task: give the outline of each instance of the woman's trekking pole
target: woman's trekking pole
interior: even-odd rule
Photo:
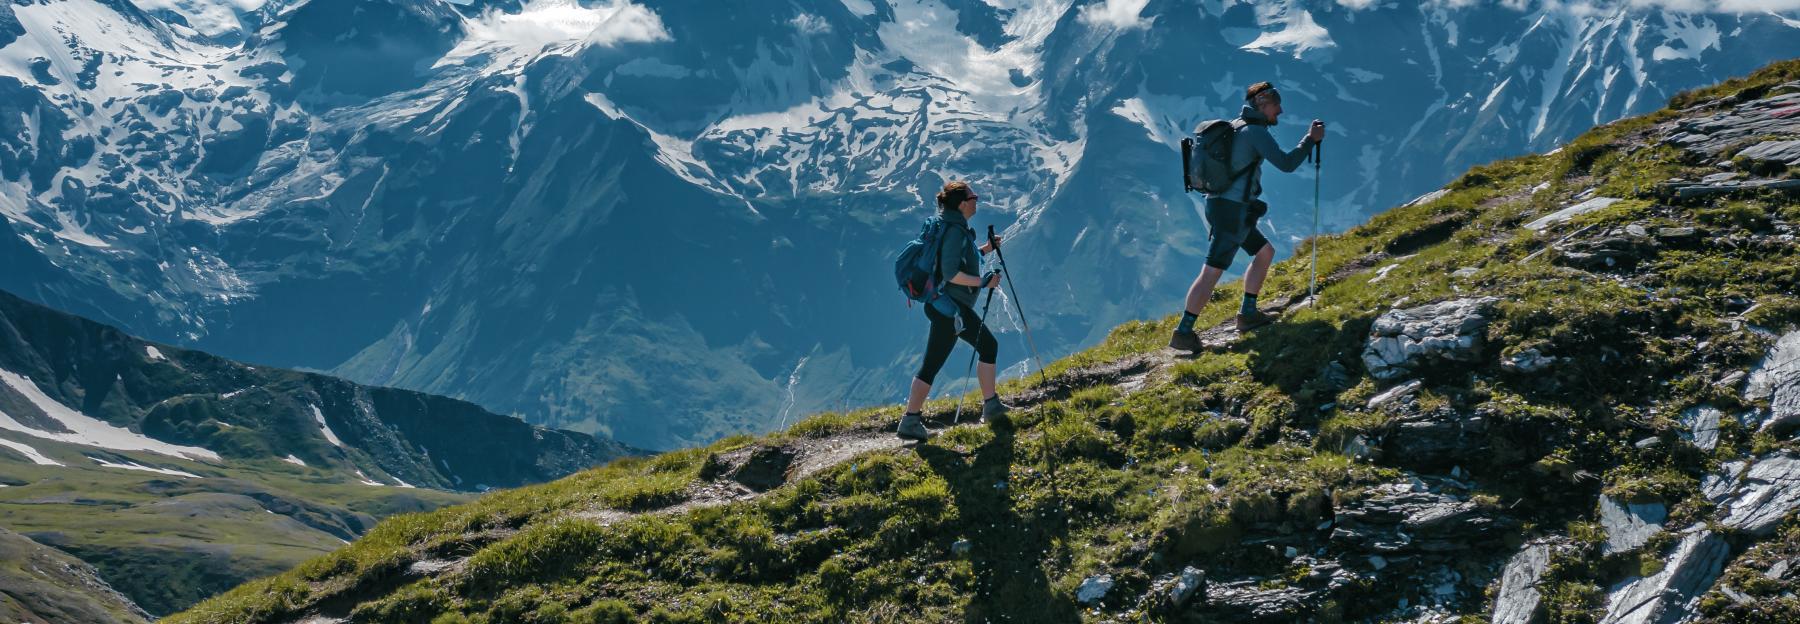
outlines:
[[[1315,167],[1315,208],[1311,258],[1311,279],[1308,292],[1312,307],[1317,308],[1319,304],[1315,290],[1317,283],[1317,256],[1318,238],[1320,234],[1320,171],[1322,156],[1322,142],[1316,142],[1314,146],[1313,159]]]
[[[1003,254],[997,244],[994,249],[1014,307],[1018,310],[1022,326],[1032,353],[1033,359],[1037,364],[1041,373],[1047,381],[1047,373],[1035,347],[1030,328],[1010,277],[1010,272],[1007,267]],[[992,225],[988,225],[988,233],[991,241],[996,237]]]
[[[977,355],[979,351],[979,344],[980,338],[985,331],[985,318],[989,311],[994,294],[994,289],[989,289],[978,322],[974,348],[971,354],[968,367],[965,376],[965,380],[972,377]],[[960,413],[962,406],[962,399],[959,397],[952,424],[954,425],[960,423]]]

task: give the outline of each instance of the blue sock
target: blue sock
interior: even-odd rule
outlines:
[[[1239,313],[1241,315],[1251,315],[1257,311],[1256,304],[1258,294],[1244,293]]]
[[[1177,331],[1186,332],[1192,332],[1194,324],[1197,319],[1197,315],[1193,313],[1184,310],[1182,317],[1177,327]]]

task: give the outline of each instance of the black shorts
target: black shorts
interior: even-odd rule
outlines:
[[[1267,211],[1267,204],[1259,200],[1253,200],[1247,205],[1239,202],[1217,197],[1209,197],[1206,201],[1205,215],[1210,229],[1206,265],[1223,271],[1229,269],[1236,252],[1240,249],[1253,256],[1271,243],[1256,227],[1257,222]]]

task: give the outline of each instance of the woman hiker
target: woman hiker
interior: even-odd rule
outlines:
[[[1314,119],[1308,132],[1293,150],[1282,151],[1269,131],[1282,112],[1280,93],[1268,82],[1260,82],[1248,87],[1232,149],[1230,165],[1232,171],[1244,171],[1225,192],[1208,195],[1205,202],[1205,217],[1209,226],[1210,243],[1205,266],[1188,291],[1182,317],[1169,342],[1171,348],[1193,352],[1201,350],[1202,346],[1193,326],[1199,313],[1210,299],[1214,288],[1225,270],[1229,268],[1238,248],[1254,258],[1244,277],[1244,296],[1235,322],[1240,333],[1267,324],[1274,319],[1256,309],[1256,300],[1273,258],[1274,248],[1255,226],[1269,208],[1258,198],[1262,192],[1260,166],[1265,159],[1283,172],[1292,172],[1304,162],[1309,152],[1324,136],[1324,123]]]
[[[944,224],[937,257],[938,274],[945,276],[941,297],[954,307],[954,315],[939,311],[932,303],[922,306],[931,324],[923,361],[912,383],[905,411],[895,432],[899,438],[924,441],[929,434],[922,421],[921,411],[936,376],[950,354],[958,337],[974,346],[979,358],[977,374],[983,397],[982,418],[991,422],[1007,413],[1009,408],[1001,403],[996,393],[997,342],[974,309],[978,288],[998,288],[1001,278],[997,271],[980,278],[980,262],[977,251],[985,256],[1001,242],[998,236],[977,248],[969,220],[976,213],[978,197],[966,182],[954,180],[945,184],[936,198]]]

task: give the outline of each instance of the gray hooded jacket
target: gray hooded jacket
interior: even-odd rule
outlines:
[[[1283,172],[1293,172],[1305,161],[1312,144],[1304,137],[1294,149],[1285,151],[1281,150],[1269,130],[1270,124],[1257,108],[1246,105],[1241,109],[1240,118],[1247,122],[1235,137],[1230,165],[1233,172],[1256,163],[1248,172],[1236,179],[1226,191],[1215,196],[1243,203],[1248,199],[1259,197],[1262,192],[1260,181],[1261,173],[1260,160],[1269,162]],[[1246,195],[1246,188],[1251,191]]]

